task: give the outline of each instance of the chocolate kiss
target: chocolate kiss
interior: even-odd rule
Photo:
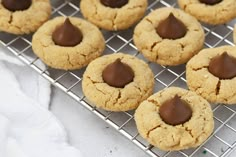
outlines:
[[[103,80],[109,85],[118,88],[123,88],[128,84],[133,81],[134,75],[134,73],[130,66],[129,66],[126,64],[122,63],[120,59],[117,59],[116,61],[108,65],[104,70],[102,74]]]
[[[224,53],[211,59],[208,69],[210,73],[211,73],[215,76],[221,79],[231,79],[235,77],[236,77],[236,58],[233,57],[228,55],[227,52],[224,52]]]
[[[172,14],[174,13],[170,13],[170,15],[166,19],[161,22],[160,23],[156,29],[156,31],[159,35],[161,37],[164,39],[176,39],[184,37],[187,31],[187,29],[185,25],[178,19]]]
[[[204,3],[210,5],[214,5],[221,2],[223,0],[200,0],[201,3]]]
[[[52,35],[52,38],[55,44],[61,46],[71,46],[71,47],[75,46],[81,42],[83,38],[81,31],[75,26],[70,22],[69,18],[67,18],[64,23],[60,26],[56,28]]]
[[[128,0],[100,0],[102,4],[108,7],[115,8],[120,8],[128,3]]]
[[[161,117],[164,122],[170,125],[176,126],[175,125],[183,124],[188,121],[191,117],[192,116],[192,112],[191,108],[190,108],[188,103],[183,100],[181,100],[179,96],[175,95],[176,96],[172,99],[168,100],[161,105],[159,111]]]
[[[2,5],[7,9],[11,11],[20,11],[28,9],[31,5],[32,4],[32,0],[2,0]]]

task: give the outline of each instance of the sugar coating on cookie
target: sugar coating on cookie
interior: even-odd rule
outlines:
[[[2,1],[0,1],[0,31],[2,31],[14,34],[28,34],[36,31],[44,22],[48,20],[51,14],[51,8],[50,1],[48,0],[32,0],[31,5],[23,10],[10,11],[13,9],[17,9],[13,7],[11,10],[6,9],[2,3]]]
[[[104,0],[107,1],[103,4],[101,0],[81,0],[80,6],[83,16],[91,22],[98,26],[98,27],[102,28],[106,30],[111,30],[113,31],[122,30],[126,29],[130,27],[140,20],[144,15],[148,4],[147,0],[130,0],[126,3],[121,3],[121,6],[117,1],[111,0]],[[110,2],[116,3],[109,6],[104,4],[109,3],[107,2],[112,3]],[[116,4],[120,6],[114,7],[112,7]]]
[[[98,58],[90,63],[87,68],[83,76],[82,85],[83,92],[87,99],[96,106],[103,109],[111,111],[125,111],[134,109],[144,100],[152,94],[154,85],[154,76],[151,70],[147,64],[141,60],[133,56],[121,53],[114,54],[108,55]],[[129,66],[132,70],[135,76],[132,79],[132,75],[128,74],[132,81],[127,80],[119,87],[114,84],[106,83],[104,79],[108,79],[103,76],[104,70],[108,68],[112,64],[121,64],[116,62],[122,62],[125,66]],[[120,78],[117,77],[117,75],[123,75],[121,71],[117,70],[119,72],[116,76],[113,81],[119,81]]]
[[[178,0],[179,7],[183,9],[183,10],[197,18],[199,20],[208,24],[216,25],[219,24],[223,24],[228,22],[234,18],[236,17],[236,5],[235,0],[223,0],[220,2],[217,1],[217,3],[212,5],[202,3],[198,0]]]
[[[134,31],[133,39],[135,44],[138,49],[149,61],[156,62],[162,65],[177,65],[185,63],[194,55],[198,53],[201,49],[204,43],[205,37],[204,32],[199,22],[193,17],[178,9],[170,8],[162,8],[153,11],[140,22],[136,27]],[[182,22],[187,29],[186,33],[183,37],[176,39],[167,39],[163,38],[158,34],[157,29],[160,23],[167,19],[172,13],[178,21]]]
[[[201,51],[198,55],[194,56],[187,64],[186,69],[186,74],[187,84],[190,90],[194,91],[206,99],[210,102],[214,103],[235,104],[236,104],[236,89],[234,88],[236,85],[236,77],[231,78],[235,73],[236,63],[235,61],[229,58],[229,56],[235,58],[236,60],[236,48],[232,46],[221,46],[223,47],[205,49]],[[214,73],[211,73],[209,67],[213,59],[220,56],[224,55],[223,57],[227,57],[224,62],[228,65],[215,65],[217,69],[221,68],[222,66],[222,72],[219,71],[218,73],[222,73],[227,76],[226,72],[230,73],[230,78],[226,79],[226,78],[222,79]],[[233,66],[232,70],[229,69]],[[219,60],[218,63],[216,64],[219,64]],[[231,64],[226,63],[228,62]],[[225,54],[227,53],[227,56]]]
[[[67,21],[65,17],[57,17],[47,22],[41,27],[38,30],[33,36],[32,43],[32,47],[35,54],[45,63],[49,66],[58,69],[70,70],[79,69],[87,65],[88,63],[101,55],[105,48],[105,42],[104,38],[102,34],[98,28],[92,24],[82,19],[73,17],[69,17],[70,22],[73,26],[78,28],[78,30],[74,29],[76,30],[69,32],[66,20]],[[58,39],[58,43],[61,40],[61,42],[67,42],[67,46],[61,46],[55,43],[53,35],[56,29],[60,27],[63,29],[62,24],[65,24],[66,31],[71,33],[75,32],[79,30],[78,33],[82,33],[82,42],[79,38],[79,43],[74,46],[69,46],[72,42],[68,39],[64,40],[64,39]],[[64,37],[69,38],[73,35],[70,36],[66,33]],[[64,31],[60,31],[63,33]]]
[[[207,101],[193,92],[183,89],[176,87],[171,87],[163,90],[151,96],[146,100],[140,104],[135,113],[135,121],[139,132],[141,136],[147,140],[148,142],[162,150],[168,151],[172,151],[186,149],[196,147],[203,143],[211,134],[213,131],[214,126],[213,115],[210,105]],[[192,114],[190,119],[182,124],[176,125],[171,125],[166,123],[162,118],[160,114],[160,109],[165,102],[175,97],[175,94],[188,104],[192,111]]]

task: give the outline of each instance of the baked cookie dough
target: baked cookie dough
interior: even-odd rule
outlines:
[[[138,130],[141,136],[147,140],[148,142],[162,150],[168,151],[172,151],[186,149],[199,146],[202,143],[210,136],[213,131],[214,126],[213,115],[211,108],[208,102],[204,99],[193,92],[183,89],[175,87],[171,87],[163,90],[151,96],[146,100],[140,104],[135,113],[135,119]],[[169,123],[173,121],[173,124]]]
[[[10,33],[19,35],[22,34],[28,34],[36,31],[44,22],[48,20],[51,14],[51,8],[50,1],[48,0],[29,0],[21,1],[17,2],[22,4],[21,5],[17,4],[11,4],[14,2],[7,0],[0,0],[0,31],[2,31]]]
[[[185,63],[194,55],[198,53],[202,48],[204,41],[205,37],[204,32],[199,22],[193,17],[178,9],[170,8],[162,8],[154,11],[144,18],[136,27],[134,31],[134,37],[133,35],[134,42],[139,51],[146,57],[149,61],[156,62],[162,65],[177,65]],[[162,35],[166,34],[163,38],[157,33],[162,31]],[[177,32],[177,28],[181,28],[181,32]],[[161,25],[160,31],[156,30]],[[170,38],[172,36],[175,38]],[[166,24],[166,28],[164,27]]]
[[[83,16],[91,22],[98,26],[99,27],[104,29],[113,31],[122,30],[126,29],[130,27],[140,20],[144,15],[148,4],[147,0],[118,0],[120,1],[114,0],[81,0],[80,6]]]
[[[84,94],[90,102],[100,108],[111,111],[125,111],[134,109],[144,100],[152,94],[154,85],[154,76],[151,70],[147,64],[141,60],[133,56],[121,53],[116,54],[108,55],[98,58],[90,63],[87,68],[84,74],[82,82],[82,87]]]
[[[236,5],[235,0],[205,0],[201,0],[204,2],[200,2],[199,0],[178,0],[178,3],[180,7],[181,8],[188,13],[194,16],[199,20],[208,24],[216,25],[221,24],[227,23],[228,22],[234,18],[236,17]],[[210,1],[213,3],[211,5]],[[206,3],[207,1],[208,3],[208,4]],[[215,5],[214,3],[215,1]]]
[[[47,22],[41,27],[38,30],[34,35],[32,41],[32,47],[35,54],[45,63],[49,66],[58,69],[70,70],[79,69],[87,65],[91,61],[101,55],[105,47],[105,42],[102,34],[98,28],[92,24],[86,21],[79,18],[71,17],[68,18],[67,21],[65,17],[57,17]]]
[[[235,89],[236,83],[236,48],[231,46],[222,46],[222,47],[207,49],[202,50],[199,54],[194,57],[187,63],[186,72],[186,77],[188,86],[190,90],[194,91],[209,101],[213,103],[236,104],[236,87]]]

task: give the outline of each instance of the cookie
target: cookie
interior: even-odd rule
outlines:
[[[51,14],[51,8],[50,1],[48,0],[30,0],[20,1],[4,0],[0,0],[0,31],[2,31],[10,33],[19,35],[22,34],[28,34],[36,31],[44,22],[48,20]]]
[[[236,17],[236,5],[235,0],[178,0],[178,3],[180,7],[181,8],[188,13],[192,15],[198,19],[198,20],[203,22],[209,24],[215,25],[222,24],[229,22],[231,20]]]
[[[153,145],[164,151],[172,151],[186,149],[196,147],[203,143],[211,134],[213,132],[214,124],[213,117],[213,113],[209,104],[207,101],[193,92],[183,89],[175,87],[171,87],[163,90],[151,96],[146,100],[140,104],[135,113],[135,121],[140,135]]]
[[[162,8],[154,11],[144,18],[135,28],[134,33],[133,39],[135,44],[138,49],[149,61],[156,62],[162,65],[172,65],[170,66],[186,63],[191,57],[199,52],[203,46],[205,37],[204,32],[199,22],[193,17],[178,9],[170,8]]]
[[[35,54],[45,63],[49,66],[58,69],[70,70],[79,69],[87,65],[91,61],[100,56],[104,50],[105,46],[104,38],[102,34],[98,28],[92,24],[82,19],[73,17],[69,17],[69,19],[64,17],[57,17],[47,22],[41,27],[38,30],[34,35],[32,41],[32,47]]]
[[[234,88],[236,85],[236,48],[231,46],[222,46],[222,47],[207,49],[202,50],[199,54],[194,57],[187,63],[186,72],[186,77],[188,86],[190,90],[194,91],[206,99],[210,102],[214,103],[235,104],[236,102],[236,89]]]
[[[140,103],[152,94],[154,85],[154,76],[151,70],[147,64],[141,60],[133,56],[121,53],[116,53],[118,54],[113,54],[104,56],[97,59],[91,62],[88,66],[83,76],[82,87],[84,94],[89,101],[99,108],[111,111],[125,111],[135,109]]]
[[[126,29],[130,27],[140,20],[144,15],[148,4],[147,0],[118,0],[120,1],[114,0],[81,0],[80,6],[83,16],[91,22],[98,26],[99,27],[104,29],[113,31],[122,30]]]

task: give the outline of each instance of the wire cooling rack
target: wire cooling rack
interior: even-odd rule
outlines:
[[[223,157],[227,156],[236,150],[236,106],[228,106],[213,104],[212,106],[214,113],[215,128],[212,136],[198,148],[172,152],[164,152],[148,144],[138,133],[134,122],[133,111],[116,113],[114,112],[109,112],[96,108],[89,103],[84,95],[83,95],[81,86],[82,76],[85,69],[73,71],[65,71],[57,70],[42,66],[42,62],[32,53],[31,43],[32,35],[18,36],[13,35],[0,32],[0,44],[3,44],[4,49],[8,49],[25,63],[38,72],[42,76],[48,80],[54,85],[76,100],[80,104],[85,107],[107,123],[148,154],[153,157]],[[106,49],[104,54],[109,54],[119,52],[119,51],[128,53],[142,59],[148,63],[155,75],[155,92],[156,92],[170,86],[178,86],[187,89],[185,77],[185,65],[183,65],[172,67],[166,67],[153,63],[147,62],[137,50],[133,43],[132,36],[133,32],[133,28],[128,30],[119,32],[113,32],[103,31],[106,41]],[[220,25],[215,27],[207,25],[203,25],[206,35],[205,47],[214,47],[222,45],[232,45],[233,27],[236,21],[232,21],[226,25]],[[52,16],[71,16],[82,17],[79,7],[79,0],[73,0],[68,1],[60,0],[52,0],[53,10]],[[177,7],[176,0],[149,0],[149,6],[146,14],[153,10],[162,7]]]

